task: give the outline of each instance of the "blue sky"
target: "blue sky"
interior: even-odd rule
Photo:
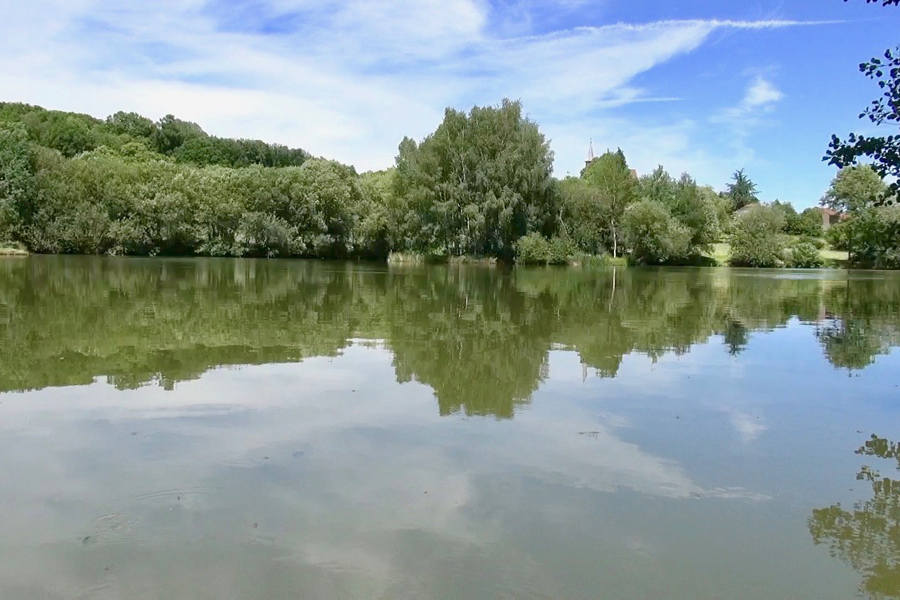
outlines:
[[[404,134],[419,139],[435,129],[446,106],[463,109],[517,97],[552,142],[557,176],[579,171],[591,137],[597,150],[621,147],[632,166],[644,174],[660,163],[675,175],[687,170],[702,183],[722,189],[735,169],[743,167],[758,185],[763,200],[782,199],[801,207],[815,205],[836,172],[820,160],[831,134],[869,130],[857,115],[878,92],[857,70],[858,63],[900,43],[900,8],[883,8],[855,0],[756,1],[690,0],[663,2],[644,0],[519,0],[350,0],[346,1],[272,0],[113,2],[98,0],[0,0],[0,99],[104,116],[118,110],[135,110],[155,119],[167,113],[198,122],[210,133],[278,141],[355,165],[360,171],[389,167]]]

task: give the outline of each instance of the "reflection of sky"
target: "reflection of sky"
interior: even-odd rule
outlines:
[[[218,369],[166,392],[155,386],[120,392],[105,383],[0,396],[0,468],[7,474],[0,488],[0,524],[0,589],[9,597],[371,598],[586,597],[749,598],[793,597],[844,598],[853,593],[855,578],[810,544],[805,524],[811,508],[859,495],[849,491],[858,462],[852,451],[870,433],[896,430],[899,420],[887,404],[897,363],[896,352],[856,377],[833,369],[821,355],[808,328],[796,325],[753,337],[746,352],[733,358],[717,338],[681,356],[627,356],[616,379],[584,378],[577,352],[551,351],[548,379],[512,420],[439,416],[432,389],[418,383],[396,384],[389,350],[354,344],[339,357],[310,359],[302,363]]]

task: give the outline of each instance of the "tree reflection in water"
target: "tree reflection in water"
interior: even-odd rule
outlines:
[[[737,357],[751,344],[754,335],[787,325],[793,318],[809,324],[829,361],[837,368],[862,369],[900,342],[900,282],[895,275],[861,278],[836,272],[794,278],[771,272],[722,269],[510,269],[463,266],[392,267],[333,262],[214,259],[140,259],[38,256],[0,263],[0,392],[89,383],[103,375],[120,390],[154,382],[168,388],[219,366],[292,362],[315,356],[336,356],[355,339],[381,340],[392,354],[397,381],[418,380],[434,389],[441,415],[455,413],[510,418],[545,380],[550,348],[561,347],[577,352],[584,367],[602,377],[616,377],[624,356],[637,352],[652,358],[688,352],[692,346],[715,340]]]
[[[847,510],[839,503],[826,508],[814,510],[809,520],[809,529],[815,544],[827,545],[832,556],[840,559],[851,566],[862,575],[860,590],[870,598],[900,598],[900,481],[882,475],[874,466],[862,465],[856,479],[871,484],[873,498],[855,503],[851,510]],[[856,451],[857,455],[882,459],[889,462],[888,467],[894,471],[900,468],[900,444],[874,435]]]

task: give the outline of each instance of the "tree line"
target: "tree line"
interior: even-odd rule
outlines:
[[[280,145],[210,136],[195,124],[168,115],[156,122],[134,113],[118,112],[104,120],[21,104],[0,104],[0,240],[11,240],[39,253],[346,258],[351,257],[382,259],[395,252],[442,259],[463,256],[493,257],[523,263],[559,264],[624,257],[637,264],[709,264],[714,243],[731,242],[733,264],[751,266],[817,266],[823,218],[818,208],[798,212],[788,203],[759,204],[754,182],[740,169],[723,193],[697,183],[689,174],[673,177],[662,167],[640,177],[631,170],[621,150],[609,151],[587,164],[578,177],[553,178],[550,143],[518,102],[504,100],[499,106],[460,111],[448,108],[437,130],[419,142],[404,137],[393,168],[359,175],[352,167]],[[851,253],[863,265],[900,266],[899,244],[888,235],[898,220],[891,208],[877,207],[867,186],[879,177],[871,168],[849,166],[838,176],[828,202],[859,218],[839,230],[856,240]],[[863,177],[867,185],[842,185]],[[837,234],[834,243],[851,247]]]

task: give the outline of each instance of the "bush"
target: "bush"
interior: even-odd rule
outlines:
[[[538,233],[534,232],[518,238],[516,245],[516,262],[522,264],[546,264],[549,257],[549,244],[546,238]]]
[[[845,251],[849,250],[849,236],[850,230],[848,221],[843,221],[834,225],[826,232],[825,237],[826,242],[832,249]]]
[[[822,238],[803,235],[795,243],[795,245],[801,243],[810,244],[817,249],[821,249],[825,247],[825,242]]]
[[[643,200],[627,208],[623,221],[623,237],[630,248],[632,261],[641,264],[659,264],[684,260],[690,253],[691,231],[671,215],[668,209],[660,203],[652,200]]]
[[[822,209],[816,207],[809,208],[798,214],[788,215],[785,227],[785,232],[790,234],[799,235],[807,237],[816,238],[822,235]]]
[[[533,232],[521,237],[516,243],[516,262],[520,264],[552,264],[556,265],[567,264],[575,251],[573,245],[569,240],[559,237],[548,240],[537,232]]]
[[[796,244],[790,249],[791,253],[789,265],[794,268],[818,268],[822,267],[822,260],[816,247],[812,244],[807,242],[801,242]]]
[[[866,209],[846,224],[848,228],[848,233],[852,233],[852,243],[850,244],[851,262],[861,266],[873,268],[888,268],[893,269],[900,268],[900,206],[894,205]]]
[[[730,263],[735,266],[762,267],[772,267],[783,266],[784,262],[782,255],[785,246],[781,233],[784,222],[784,217],[780,211],[764,205],[756,205],[737,215],[732,224],[731,244],[732,254]]]
[[[559,265],[568,264],[576,249],[572,243],[567,239],[556,236],[550,239],[548,246],[548,255],[547,260],[548,264]]]

